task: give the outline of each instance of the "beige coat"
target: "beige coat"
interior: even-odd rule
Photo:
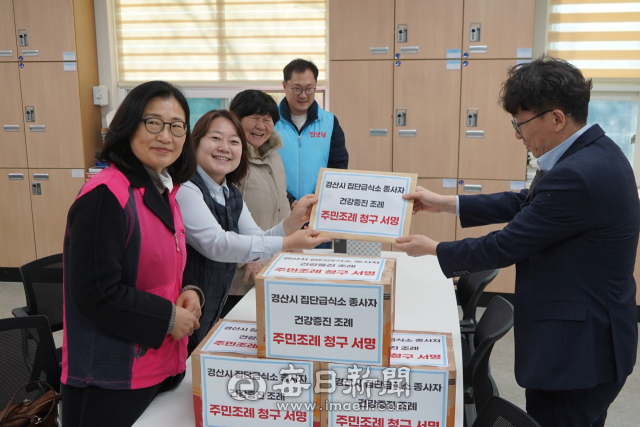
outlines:
[[[269,139],[256,151],[254,147],[248,144],[250,162],[247,175],[244,180],[237,185],[250,212],[257,225],[265,231],[277,225],[289,215],[291,211],[286,194],[286,179],[284,167],[280,156],[277,151],[282,145],[280,138],[275,131]],[[239,264],[229,294],[234,295],[244,295],[254,286],[254,282],[251,278],[248,284],[244,285],[244,264]],[[270,260],[263,260],[263,266]]]

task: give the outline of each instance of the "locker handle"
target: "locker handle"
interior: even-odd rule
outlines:
[[[478,45],[474,46],[470,46],[469,49],[469,53],[476,54],[480,54],[489,52],[488,51],[488,46],[484,45]]]
[[[9,180],[24,180],[24,174],[22,173],[10,173],[8,174]]]
[[[463,187],[464,191],[466,192],[481,193],[482,191],[482,185],[475,185],[465,184]]]
[[[413,129],[409,130],[399,130],[398,136],[401,137],[416,137],[417,135],[417,131],[416,129]]]
[[[471,130],[465,132],[465,137],[468,138],[484,138],[484,131],[480,130]]]
[[[19,132],[20,128],[20,126],[18,125],[4,125],[3,127],[5,132]]]
[[[406,54],[415,54],[419,53],[419,47],[417,46],[405,46],[407,47],[402,47],[400,48],[400,52]]]
[[[387,54],[389,50],[389,48],[387,47],[371,47],[370,49],[370,53],[373,54]]]
[[[387,129],[370,129],[370,136],[387,136]]]
[[[45,132],[45,125],[29,125],[29,130],[32,132]]]
[[[24,50],[23,48],[22,52],[22,56],[27,57],[32,57],[39,56],[39,51],[38,49],[34,49]]]
[[[49,180],[49,174],[36,174],[34,172],[33,176],[33,179],[36,180]]]
[[[11,50],[0,50],[0,57],[9,57],[13,56],[13,51]]]

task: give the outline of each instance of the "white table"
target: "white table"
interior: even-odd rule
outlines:
[[[383,252],[382,257],[397,258],[396,314],[395,323],[395,330],[407,330],[451,333],[453,338],[457,378],[456,397],[455,427],[462,427],[463,409],[462,360],[458,313],[454,289],[451,281],[442,274],[436,257],[431,256],[416,258],[412,258],[403,253],[395,252]],[[190,427],[196,423],[193,410],[191,364],[187,361],[186,377],[176,390],[159,395],[134,425],[136,427]],[[226,319],[256,321],[255,294],[253,288],[228,315]]]

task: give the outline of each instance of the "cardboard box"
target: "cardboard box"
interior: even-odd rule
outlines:
[[[396,259],[390,259],[341,255],[315,255],[295,253],[279,253],[267,264],[256,278],[256,301],[258,336],[258,353],[259,357],[365,364],[388,366],[390,340],[394,322],[395,278]]]
[[[266,426],[272,427],[289,426],[319,427],[320,419],[319,403],[321,395],[315,391],[315,378],[320,364],[316,362],[269,359],[261,359],[257,358],[256,331],[256,324],[251,322],[235,321],[228,321],[221,319],[214,327],[191,355],[193,379],[193,397],[196,426],[201,427],[223,426],[227,427]]]
[[[404,427],[453,427],[455,418],[455,398],[456,374],[452,340],[450,334],[442,334],[400,331],[395,331],[392,343],[392,362],[389,368],[370,366],[359,366],[329,363],[323,363],[319,378],[333,378],[336,386],[333,390],[322,381],[317,384],[323,390],[321,427],[387,427],[391,426]],[[430,363],[437,366],[429,366],[424,363]]]

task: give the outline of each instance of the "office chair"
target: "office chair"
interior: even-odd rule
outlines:
[[[460,276],[457,282],[457,288],[456,292],[458,303],[462,308],[463,312],[461,323],[461,327],[472,326],[477,325],[476,312],[480,298],[484,290],[493,280],[499,272],[499,269],[476,272]]]
[[[490,398],[482,411],[474,422],[472,427],[497,427],[501,426],[518,427],[540,427],[540,425],[529,415],[524,411],[511,403],[499,397],[495,396]]]
[[[27,306],[13,309],[12,314],[16,317],[21,317],[37,315],[47,316],[52,332],[60,331],[63,327],[63,273],[62,254],[57,254],[33,261],[20,267],[20,271],[25,291]],[[56,352],[59,362],[62,362],[62,351],[60,347]]]
[[[492,396],[499,396],[498,390],[490,371],[489,360],[494,344],[508,332],[513,325],[513,307],[506,299],[496,295],[490,302],[478,323],[474,333],[474,340],[463,339],[461,343],[463,348],[463,378],[465,409],[465,421],[469,424],[476,418],[476,414],[482,410]]]
[[[48,320],[45,316],[30,316],[24,317],[0,319],[0,408],[4,408],[17,390],[26,383],[36,381],[44,381],[51,385],[56,391],[60,391],[60,374],[55,352],[55,346]],[[21,401],[26,398],[35,400],[47,391],[46,387],[33,386],[29,388],[23,389],[14,402]]]

